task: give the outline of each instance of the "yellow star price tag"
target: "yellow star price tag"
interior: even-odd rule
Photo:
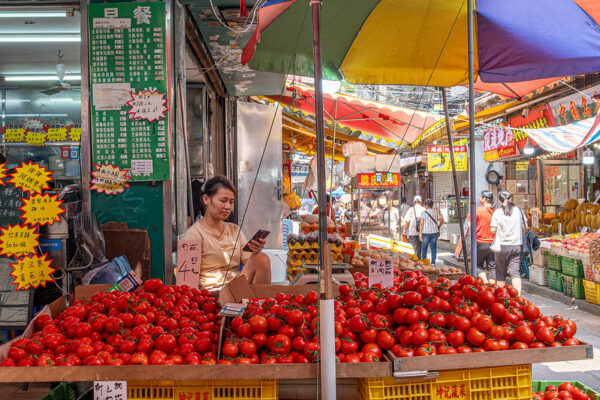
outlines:
[[[44,146],[46,141],[46,134],[42,132],[34,132],[30,131],[28,132],[27,132],[25,137],[25,141],[28,145],[35,146]]]
[[[35,289],[41,286],[45,287],[46,283],[54,281],[52,274],[56,270],[50,266],[52,260],[46,258],[47,254],[43,254],[43,256],[34,255],[22,258],[16,263],[11,265],[14,270],[9,274],[15,278],[12,283],[17,285],[17,290],[29,290],[31,287]]]
[[[4,179],[7,175],[6,174],[6,163],[2,163],[1,165],[0,163],[0,185],[6,185],[6,182],[5,184]]]
[[[25,129],[21,128],[17,128],[19,129],[7,129],[4,135],[5,141],[6,142],[24,142],[25,140]]]
[[[19,209],[23,211],[22,219],[23,218],[26,224],[30,224],[32,226],[36,224],[44,225],[46,224],[51,225],[55,222],[60,222],[60,214],[66,212],[61,208],[62,200],[58,200],[58,195],[51,196],[47,194],[42,195],[33,195],[28,199],[23,199],[24,205]]]
[[[35,253],[35,249],[39,244],[38,239],[39,235],[36,231],[36,227],[30,228],[26,226],[16,225],[12,226],[8,224],[7,228],[0,228],[0,255],[4,255],[8,257],[14,256],[27,255],[31,253]]]
[[[96,170],[92,172],[93,179],[90,181],[91,185],[90,190],[95,190],[100,193],[104,192],[106,194],[115,194],[122,193],[125,189],[131,186],[126,182],[132,178],[128,175],[129,171],[128,169],[121,170],[119,166],[114,166],[111,164],[95,164]]]
[[[81,128],[72,128],[69,133],[69,134],[71,141],[79,142],[81,138]]]
[[[8,181],[18,188],[22,188],[23,192],[40,193],[45,189],[49,189],[48,182],[54,178],[50,177],[53,171],[47,171],[46,168],[34,163],[28,162],[27,164],[23,163],[21,166],[16,168],[14,173],[10,175],[12,180]]]
[[[65,128],[52,128],[48,129],[47,137],[47,141],[49,142],[53,142],[66,141],[67,139],[67,129]]]

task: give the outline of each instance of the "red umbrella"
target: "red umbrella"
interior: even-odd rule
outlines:
[[[366,100],[343,94],[323,94],[324,117],[329,121],[376,136],[409,144],[415,141],[421,134],[425,130],[441,119],[439,115]],[[270,99],[300,110],[305,113],[315,115],[315,93],[312,87],[296,84],[287,88],[292,94],[281,96],[268,96]]]

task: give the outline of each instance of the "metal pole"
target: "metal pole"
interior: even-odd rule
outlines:
[[[316,135],[317,149],[316,153],[317,161],[318,204],[319,208],[318,220],[319,228],[319,261],[321,268],[321,276],[331,276],[331,264],[324,259],[330,255],[324,253],[327,248],[326,177],[325,148],[322,81],[322,69],[320,29],[320,16],[321,4],[320,0],[309,0],[312,8],[314,72],[315,96]],[[333,320],[334,316],[332,299],[322,293],[320,304],[320,322],[321,330],[320,345],[321,355],[320,376],[322,384],[321,395],[324,400],[336,400],[336,367],[334,339]],[[324,286],[330,285],[332,282],[324,282]],[[329,289],[325,293],[331,294]],[[330,271],[324,271],[325,267]]]
[[[468,273],[469,269],[468,261],[467,257],[468,257],[466,242],[464,231],[462,213],[460,206],[460,200],[459,202],[460,195],[456,171],[453,144],[451,133],[450,122],[448,110],[446,88],[441,88],[442,92],[444,111],[447,131],[447,135],[450,149],[450,153],[453,177],[453,181],[456,199],[457,199],[457,210],[459,222],[459,226],[464,257],[465,273]]]
[[[473,217],[476,213],[477,196],[475,192],[475,118],[474,95],[474,4],[474,0],[468,0],[468,63],[469,75],[468,79],[469,87],[469,178],[470,213],[472,217],[470,225],[471,239],[471,275],[477,276],[477,260],[476,231],[476,218]],[[457,197],[457,204],[460,209],[460,202]]]

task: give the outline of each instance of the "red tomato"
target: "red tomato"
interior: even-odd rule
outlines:
[[[290,352],[291,348],[291,341],[289,337],[285,335],[280,334],[276,334],[269,337],[267,341],[267,346],[270,351],[275,354],[286,354]]]
[[[542,327],[537,331],[536,335],[536,339],[548,345],[550,345],[553,343],[555,339],[554,334],[551,329],[552,328],[546,327]]]
[[[467,340],[471,345],[479,347],[483,345],[486,340],[486,338],[485,334],[478,329],[473,327],[471,327],[467,332],[466,336]]]

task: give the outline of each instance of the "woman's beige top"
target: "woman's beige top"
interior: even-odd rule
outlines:
[[[241,251],[247,242],[246,238],[241,231],[238,238],[239,227],[232,223],[224,222],[224,229],[223,234],[219,235],[207,230],[204,226],[201,219],[190,227],[180,238],[182,240],[195,240],[201,242],[201,258],[200,285],[204,288],[209,290],[221,288],[223,284],[228,282],[238,276],[239,272],[239,266],[244,264],[253,253]],[[234,253],[234,244],[236,245]],[[229,272],[227,272],[229,265]]]

